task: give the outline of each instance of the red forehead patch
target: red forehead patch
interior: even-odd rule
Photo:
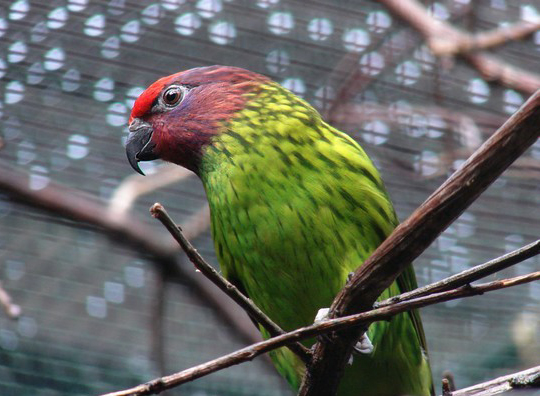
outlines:
[[[181,74],[182,72],[161,78],[156,81],[152,84],[139,96],[135,102],[130,116],[129,123],[135,118],[142,117],[151,109],[152,105],[157,97],[164,87]]]
[[[173,81],[177,81],[194,86],[211,83],[218,82],[234,85],[240,95],[242,90],[246,91],[261,84],[270,81],[267,77],[261,75],[241,68],[215,65],[213,66],[196,68],[184,71],[161,78],[149,86],[139,97],[134,104],[129,121],[129,124],[135,118],[144,117],[151,109],[152,105],[165,86],[169,85]]]

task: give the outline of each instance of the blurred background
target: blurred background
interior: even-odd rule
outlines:
[[[202,185],[189,173],[155,162],[140,164],[149,177],[136,176],[127,162],[123,148],[131,105],[144,88],[159,77],[197,66],[216,64],[235,65],[266,74],[312,103],[329,121],[358,140],[379,167],[402,221],[536,90],[534,72],[540,72],[540,31],[491,48],[493,58],[512,66],[523,81],[504,81],[489,75],[469,57],[437,57],[426,44],[427,40],[378,1],[218,0],[15,0],[0,0],[0,282],[22,313],[16,321],[0,310],[0,395],[93,395],[125,388],[211,359],[246,345],[257,337],[247,317],[195,272],[160,224],[147,213],[151,204],[159,200],[183,227],[203,256],[215,264]],[[436,385],[445,369],[453,372],[458,388],[540,364],[540,284],[533,283],[476,297],[444,303],[422,310]],[[496,257],[535,240],[540,233],[540,143],[535,144],[415,262],[421,286]],[[431,16],[473,33],[516,23],[539,21],[540,5],[537,0],[444,0],[423,2]],[[167,394],[174,395],[293,395],[265,357],[253,361],[197,380]],[[538,256],[493,276],[490,280],[539,270]]]

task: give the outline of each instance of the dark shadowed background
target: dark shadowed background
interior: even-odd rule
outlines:
[[[224,296],[211,303],[191,280],[170,274],[171,262],[124,242],[130,238],[106,231],[107,224],[85,224],[61,213],[35,208],[47,193],[56,204],[74,203],[79,211],[141,232],[166,246],[173,246],[166,231],[147,213],[152,202],[161,201],[178,222],[192,224],[206,200],[200,184],[193,176],[158,187],[143,184],[168,172],[158,163],[141,163],[149,178],[133,175],[124,153],[128,116],[135,98],[155,79],[187,68],[215,64],[241,66],[270,76],[317,107],[326,118],[358,140],[380,168],[401,219],[405,218],[527,98],[528,94],[488,80],[462,59],[438,59],[428,50],[422,37],[375,1],[203,0],[126,1],[122,0],[1,0],[0,5],[0,173],[10,176],[20,191],[0,187],[0,281],[23,313],[17,322],[0,311],[0,395],[94,395],[135,385],[159,375],[184,369],[248,344],[251,329],[240,330],[220,308]],[[445,303],[422,310],[436,385],[444,369],[454,372],[458,388],[540,363],[540,284],[533,283],[478,297]],[[540,233],[540,144],[536,144],[459,218],[415,264],[420,284],[427,284],[532,242]],[[533,0],[451,0],[425,3],[436,17],[473,32],[540,17],[540,4]],[[265,358],[210,375],[169,393],[187,395],[293,395]],[[498,57],[528,71],[540,71],[540,36],[540,32],[492,50]],[[210,234],[191,229],[195,244],[206,258],[215,263]],[[538,256],[490,278],[526,274],[540,266]],[[115,196],[136,201],[121,212]],[[183,269],[197,277],[191,266],[177,253]]]

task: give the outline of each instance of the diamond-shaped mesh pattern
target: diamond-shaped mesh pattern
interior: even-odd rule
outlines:
[[[56,182],[94,196],[104,207],[124,178],[132,174],[123,150],[130,107],[144,88],[158,77],[192,67],[213,64],[237,65],[268,75],[315,105],[334,124],[358,139],[380,168],[401,219],[407,216],[484,140],[526,99],[526,94],[488,81],[461,59],[440,61],[430,52],[419,35],[375,1],[221,0],[104,1],[80,0],[0,1],[0,129],[3,145],[0,161],[29,174],[28,187],[37,192]],[[31,208],[0,191],[0,276],[3,285],[24,313],[17,323],[0,314],[0,395],[90,395],[131,386],[159,375],[155,354],[155,311],[161,282],[148,258],[104,235],[100,229]],[[536,283],[465,300],[449,302],[422,310],[436,384],[446,368],[454,373],[459,387],[539,363],[540,286]],[[537,238],[540,233],[540,147],[538,143],[502,177],[415,263],[420,285],[434,281],[517,248]],[[170,373],[216,357],[245,345],[234,329],[183,280],[166,285],[164,315],[165,372]],[[293,394],[263,358],[188,384],[170,394],[211,395],[274,395]],[[537,18],[540,8],[533,0],[447,1],[430,4],[431,13],[470,31],[489,30],[507,22]],[[166,233],[147,214],[147,207],[160,200],[180,223],[203,206],[205,198],[199,181],[191,178],[140,197],[131,213],[167,239]],[[509,43],[493,51],[503,60],[530,71],[538,71],[540,60],[540,32],[521,41]],[[536,257],[492,278],[528,273],[539,268],[540,260]],[[204,256],[216,263],[208,231],[194,241]],[[144,163],[142,168],[150,174],[160,164]]]

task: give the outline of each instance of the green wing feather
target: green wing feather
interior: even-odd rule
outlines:
[[[392,231],[397,223],[394,210],[378,172],[360,146],[347,135],[326,124],[311,106],[277,84],[268,84],[260,92],[250,93],[247,106],[226,125],[224,133],[217,135],[203,156],[201,178],[206,189],[211,211],[212,229],[217,255],[224,275],[245,290],[258,306],[283,328],[288,331],[312,323],[318,309],[329,306],[337,293],[345,284],[348,274],[359,266]],[[390,322],[377,322],[370,326],[369,335],[375,346],[374,354],[355,357],[355,363],[347,368],[339,395],[391,395],[402,394],[429,395],[432,387],[429,367],[425,353],[425,338],[418,313],[414,311],[394,317]],[[276,366],[293,386],[298,386],[304,370],[303,364],[287,349],[282,348],[271,354]],[[413,268],[409,266],[380,298],[386,298],[417,287]],[[316,340],[306,340],[305,345],[310,345]]]
[[[396,280],[399,287],[402,292],[410,291],[415,289],[418,287],[415,273],[412,264],[404,270]],[[424,351],[427,351],[427,343],[424,330],[418,310],[409,311],[410,317],[414,324],[415,329],[418,336],[419,342]]]

